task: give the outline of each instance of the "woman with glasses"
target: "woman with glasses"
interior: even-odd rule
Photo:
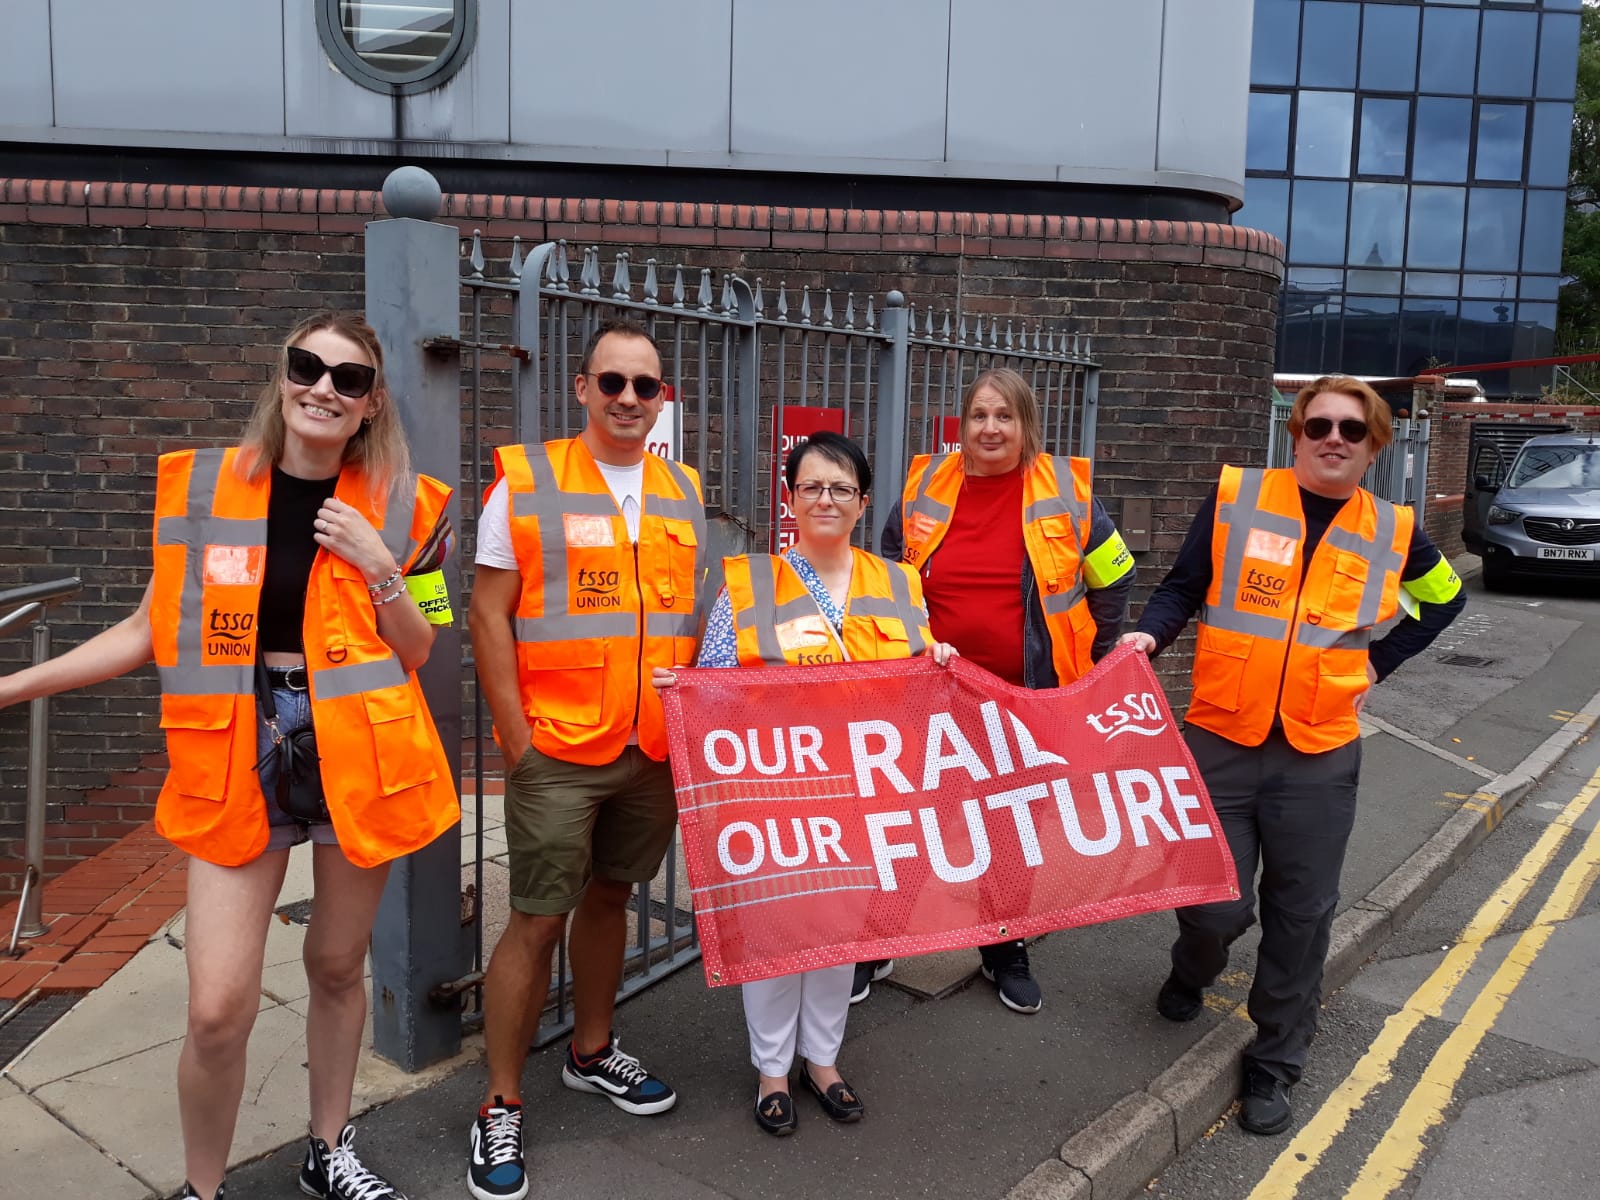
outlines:
[[[709,616],[697,664],[702,667],[806,665],[903,658],[923,653],[944,664],[956,653],[951,646],[935,642],[927,628],[921,589],[913,571],[851,546],[851,537],[868,503],[872,471],[861,448],[838,433],[819,431],[793,449],[785,462],[785,482],[797,529],[797,542],[780,556],[750,555],[724,560],[726,583]],[[854,966],[843,964],[742,985],[752,1062],[759,1074],[754,1119],[768,1133],[783,1137],[798,1127],[788,1076],[798,1053],[801,1080],[833,1121],[853,1123],[865,1115],[864,1103],[836,1066],[846,1023]],[[654,682],[661,687],[676,681],[671,671],[656,671]]]
[[[0,679],[0,706],[94,684],[156,661],[170,763],[156,811],[157,830],[189,854],[184,946],[189,979],[187,1030],[177,1072],[189,1198],[219,1200],[245,1079],[247,1041],[259,1006],[266,936],[292,845],[311,841],[315,895],[303,955],[309,986],[306,1027],[311,1119],[300,1190],[334,1200],[385,1200],[400,1195],[353,1153],[350,1105],[365,1016],[364,958],[390,861],[428,844],[459,821],[456,788],[414,672],[429,656],[437,625],[451,620],[441,569],[451,543],[445,485],[413,472],[374,331],[358,316],[322,312],[299,323],[288,336],[239,446],[163,454],[157,471],[153,577],[133,615],[56,659]],[[280,740],[310,727],[317,744],[293,788],[279,770]]]

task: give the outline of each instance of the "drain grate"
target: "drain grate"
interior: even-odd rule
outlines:
[[[1442,656],[1438,659],[1439,663],[1445,665],[1479,669],[1487,667],[1497,662],[1498,658],[1464,654],[1449,654]]]
[[[0,1068],[10,1063],[71,1009],[85,993],[81,991],[51,993],[41,996],[13,1015],[0,1026]]]

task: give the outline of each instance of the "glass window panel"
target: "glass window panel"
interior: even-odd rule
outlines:
[[[1414,7],[1388,4],[1368,4],[1365,8],[1362,31],[1360,85],[1365,90],[1409,92],[1415,90],[1416,64],[1420,10]]]
[[[1515,294],[1514,277],[1503,274],[1468,274],[1463,276],[1462,296],[1503,298],[1509,294]]]
[[[1544,8],[1548,10],[1579,10],[1582,6],[1584,0],[1544,0]]]
[[[1248,170],[1271,171],[1286,171],[1288,164],[1288,148],[1290,95],[1286,93],[1268,93],[1252,92],[1249,99],[1247,166]]]
[[[1287,180],[1250,177],[1246,180],[1244,204],[1232,219],[1233,225],[1261,230],[1287,242],[1289,184]]]
[[[1522,276],[1520,286],[1520,294],[1523,299],[1555,301],[1559,296],[1560,278],[1553,276]]]
[[[1314,291],[1337,292],[1344,290],[1344,273],[1342,269],[1332,268],[1295,267],[1288,270],[1286,277],[1288,285],[1298,291]]]
[[[1479,106],[1474,178],[1479,180],[1520,181],[1523,177],[1523,155],[1527,116],[1527,105],[1485,104]]]
[[[1461,276],[1451,273],[1408,272],[1406,276],[1405,289],[1407,294],[1454,297],[1460,293],[1461,285]]]
[[[1531,97],[1534,74],[1535,45],[1538,33],[1538,14],[1531,12],[1484,12],[1479,63],[1478,94]]]
[[[1420,97],[1417,102],[1412,172],[1413,180],[1432,182],[1464,182],[1466,178],[1472,116],[1471,100],[1430,97]]]
[[[1458,305],[1455,300],[1407,298],[1403,303],[1399,329],[1399,343],[1397,348],[1398,374],[1415,375],[1431,367],[1450,363],[1455,348]]]
[[[1295,85],[1298,59],[1300,0],[1257,0],[1254,13],[1251,67],[1251,83],[1265,85]]]
[[[1574,96],[1577,55],[1579,40],[1580,18],[1576,16],[1550,14],[1542,17],[1536,94],[1541,97],[1568,98]]]
[[[1290,285],[1281,295],[1277,361],[1278,369],[1284,371],[1320,373],[1340,370],[1342,294],[1304,293]]]
[[[1473,188],[1470,194],[1466,229],[1465,266],[1469,271],[1516,273],[1520,243],[1522,196],[1520,189],[1500,188]]]
[[[1299,264],[1343,264],[1345,252],[1347,184],[1296,180],[1293,189],[1293,205],[1290,222],[1289,253],[1290,261]]]
[[[1522,261],[1522,270],[1537,274],[1554,274],[1560,271],[1561,251],[1565,217],[1565,193],[1560,191],[1530,190],[1527,194]]]
[[[1297,102],[1295,159],[1293,169],[1296,176],[1320,176],[1347,177],[1350,172],[1354,102],[1354,93],[1300,91]]]
[[[1460,267],[1466,191],[1461,188],[1429,187],[1413,187],[1406,264],[1411,267],[1454,270]]]
[[[1527,181],[1530,186],[1564,187],[1568,179],[1568,159],[1572,135],[1573,105],[1565,103],[1541,103],[1535,105],[1530,143]]]
[[[1530,359],[1550,357],[1555,354],[1556,308],[1555,304],[1523,303],[1518,306],[1515,332],[1513,336],[1513,356],[1517,359]],[[1548,366],[1519,369],[1511,372],[1512,391],[1520,395],[1534,395],[1553,381],[1553,368]]]
[[[1357,183],[1353,185],[1347,260],[1351,265],[1371,269],[1398,268],[1403,260],[1407,189],[1404,184]],[[1358,286],[1352,281],[1352,291]]]
[[[1360,136],[1358,174],[1403,176],[1405,172],[1411,105],[1409,100],[1364,97],[1361,103]]]
[[[1474,69],[1477,53],[1478,14],[1474,11],[1445,8],[1425,8],[1423,14],[1421,58],[1419,68],[1419,91],[1470,94],[1474,91]]]
[[[1514,305],[1496,300],[1462,302],[1455,361],[1464,365],[1505,361],[1514,357]],[[1509,391],[1509,375],[1504,370],[1472,373],[1487,393],[1504,396]]]
[[[1356,82],[1358,37],[1360,6],[1355,3],[1329,2],[1325,0],[1306,0],[1303,9],[1301,40],[1300,87],[1354,88]]]
[[[1343,346],[1339,370],[1353,374],[1388,376],[1395,374],[1396,353],[1400,302],[1398,297],[1351,296],[1345,297]]]

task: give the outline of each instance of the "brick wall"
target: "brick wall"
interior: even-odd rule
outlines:
[[[57,649],[73,646],[131,612],[147,580],[155,457],[169,449],[233,441],[286,328],[302,313],[321,306],[361,306],[363,226],[382,215],[375,193],[0,180],[0,510],[15,530],[14,551],[0,557],[0,589],[77,573],[85,588],[52,611]],[[967,314],[1050,320],[1090,335],[1102,372],[1096,489],[1115,516],[1127,497],[1154,498],[1153,551],[1140,555],[1140,602],[1164,571],[1220,461],[1263,463],[1282,246],[1269,235],[1225,226],[992,214],[801,209],[492,196],[447,196],[440,221],[483,233],[490,258],[504,261],[512,235],[527,244],[558,238],[772,280],[877,295],[899,288],[916,304],[960,305]],[[154,671],[150,669],[54,699],[51,706],[50,853],[54,867],[95,851],[149,816],[161,764]],[[0,896],[14,889],[25,775],[26,708],[0,710]],[[23,665],[26,638],[0,638],[0,671]],[[1162,663],[1175,703],[1183,702],[1183,655]]]

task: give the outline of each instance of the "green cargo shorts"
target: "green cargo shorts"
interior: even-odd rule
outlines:
[[[510,904],[518,911],[535,915],[562,915],[575,909],[593,875],[619,882],[638,883],[655,877],[671,841],[677,816],[670,766],[650,759],[635,745],[628,745],[614,762],[600,766],[573,764],[549,756],[530,746],[506,780],[505,813],[510,871]]]

